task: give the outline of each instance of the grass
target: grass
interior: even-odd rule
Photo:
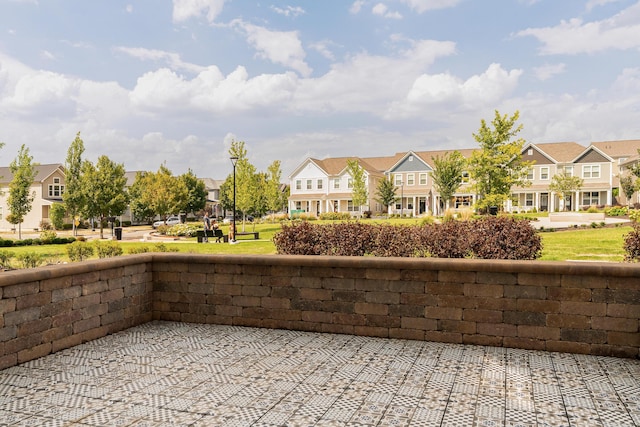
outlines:
[[[631,226],[608,228],[583,228],[572,230],[541,233],[543,244],[543,251],[540,260],[559,261],[569,260],[622,262],[624,258],[623,241],[624,235],[631,231]],[[176,248],[179,252],[188,253],[215,254],[255,254],[264,255],[275,254],[276,250],[272,240],[273,236],[280,228],[279,224],[246,224],[246,231],[260,231],[260,240],[253,240],[248,236],[242,236],[238,238],[239,244],[210,243],[206,244],[199,244],[195,237],[186,239],[176,242],[170,240],[161,242],[168,248]],[[14,256],[20,253],[31,252],[40,255],[45,263],[52,264],[68,261],[66,245],[44,245],[38,246],[0,248],[0,251],[12,252]],[[124,254],[142,246],[148,247],[152,251],[158,240],[147,242],[122,240],[120,244],[122,245]],[[394,224],[417,224],[421,220],[404,218],[391,220]],[[105,237],[110,238],[110,233],[105,230]],[[11,265],[18,265],[14,257]],[[238,223],[238,230],[242,231],[242,225]],[[226,225],[222,230],[227,234]],[[135,227],[125,229],[125,233]],[[148,226],[139,229],[149,230]]]

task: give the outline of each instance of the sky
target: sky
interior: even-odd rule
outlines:
[[[640,0],[173,0],[0,0],[0,142],[0,165],[9,165],[24,143],[37,163],[64,163],[69,146],[79,131],[85,146],[84,159],[95,162],[103,154],[131,171],[156,171],[164,163],[176,176],[191,170],[200,178],[224,179],[232,170],[228,151],[232,140],[244,142],[249,160],[260,172],[279,159],[284,181],[306,158],[390,156],[398,152],[469,148],[479,146],[473,137],[483,119],[491,122],[496,110],[505,115],[520,111],[521,136],[531,143],[575,141],[586,146],[592,141],[640,139]]]

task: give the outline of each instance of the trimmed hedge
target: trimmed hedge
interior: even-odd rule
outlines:
[[[396,226],[384,224],[367,224],[359,222],[350,222],[322,225],[306,222],[290,225],[283,225],[282,230],[274,235],[274,243],[279,254],[307,255],[321,255],[403,257],[471,258],[494,259],[531,260],[539,258],[542,250],[541,238],[527,220],[516,219],[506,216],[493,216],[467,221],[451,221],[440,224],[429,224],[409,226],[402,225]]]

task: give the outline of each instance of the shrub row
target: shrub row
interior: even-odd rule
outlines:
[[[312,224],[308,222],[283,226],[282,230],[274,235],[274,243],[279,254],[357,256],[410,257],[469,258],[527,260],[540,258],[542,247],[541,238],[528,221],[515,219],[507,216],[497,216],[465,221],[449,221],[441,224],[403,225],[369,224],[358,222],[348,222],[324,225]]]
[[[35,238],[31,239],[31,238],[22,240],[0,239],[0,247],[28,246],[34,245],[57,244],[66,244],[74,242],[76,239],[73,237],[56,237],[49,239]]]

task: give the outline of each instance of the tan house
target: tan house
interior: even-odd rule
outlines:
[[[36,173],[30,192],[35,195],[31,210],[25,217],[21,227],[24,230],[29,230],[40,229],[41,223],[49,221],[49,213],[51,205],[56,202],[62,202],[62,196],[65,187],[64,183],[65,176],[62,164],[34,165]],[[7,221],[7,216],[11,213],[7,205],[9,193],[9,185],[13,178],[12,174],[9,167],[0,167],[0,191],[2,191],[2,195],[0,195],[0,230],[5,231],[9,231],[17,227]]]

